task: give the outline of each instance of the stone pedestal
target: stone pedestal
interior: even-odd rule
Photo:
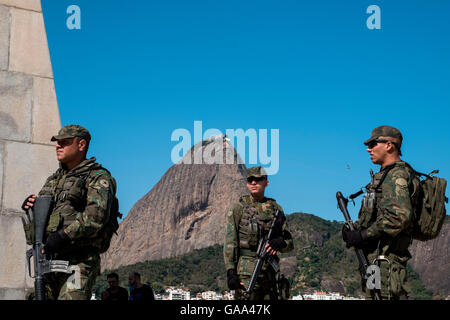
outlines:
[[[54,145],[50,141],[51,136],[55,134],[61,126],[53,79],[53,75],[40,0],[0,0],[0,299],[23,299],[27,288],[32,287],[33,281],[27,275],[25,252],[27,247],[20,217],[23,213],[20,207],[26,196],[37,193],[49,175],[57,169],[57,164]]]

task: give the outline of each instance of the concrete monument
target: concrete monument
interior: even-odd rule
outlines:
[[[0,299],[23,299],[27,288],[33,287],[33,280],[27,276],[28,272],[25,257],[27,247],[20,217],[23,213],[20,207],[26,196],[39,191],[46,179],[57,167],[54,145],[50,141],[50,137],[61,127],[45,28],[40,0],[0,0]]]

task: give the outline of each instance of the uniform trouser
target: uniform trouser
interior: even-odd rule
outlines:
[[[56,272],[45,274],[44,278],[46,293],[46,298],[49,300],[88,300],[91,298],[92,288],[95,283],[96,278],[100,273],[100,257],[98,253],[83,253],[82,255],[74,256],[67,259],[74,270],[72,274]],[[27,294],[27,299],[34,299],[34,289]],[[57,258],[62,260],[62,257]]]
[[[254,289],[251,294],[249,300],[278,300],[278,294],[277,283],[275,273],[267,270],[261,273],[256,282]],[[246,288],[247,288],[251,278],[251,276],[247,275],[240,275],[240,279],[244,282]],[[238,300],[244,300],[244,294],[236,292],[235,297]]]
[[[383,300],[398,300],[408,296],[410,289],[410,285],[407,279],[406,262],[400,262],[394,255],[389,255],[383,259],[375,261],[379,265],[381,276],[381,290],[376,290],[379,296]],[[367,288],[364,279],[362,282],[362,289],[365,294],[366,299],[373,300],[375,291]],[[373,254],[367,256],[370,264],[372,263],[377,256]]]

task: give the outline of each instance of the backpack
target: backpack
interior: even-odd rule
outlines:
[[[119,204],[118,199],[115,195],[111,206],[110,213],[109,217],[105,224],[99,232],[101,239],[100,244],[99,253],[105,253],[109,248],[111,240],[115,233],[117,236],[117,231],[119,227],[119,223],[118,221],[121,217],[122,219],[122,215],[119,211]]]
[[[445,203],[448,203],[448,199],[445,195],[447,182],[445,179],[434,176],[440,171],[436,170],[427,175],[416,171],[408,164],[407,164],[414,173],[417,179],[419,179],[417,195],[415,195],[414,208],[413,229],[412,238],[421,241],[425,241],[433,239],[437,237],[441,229],[446,217],[446,212]]]
[[[98,172],[102,170],[106,171],[110,176],[113,182],[114,196],[111,206],[108,219],[103,226],[98,232],[99,244],[99,253],[105,253],[109,249],[112,237],[115,233],[117,236],[117,231],[119,227],[119,220],[123,215],[119,211],[119,201],[116,195],[115,197],[116,189],[117,184],[115,180],[107,169],[102,167]]]
[[[409,164],[405,162],[406,166],[412,170],[414,175],[413,178],[418,180],[416,193],[412,195],[413,213],[413,225],[412,238],[421,241],[425,241],[433,239],[437,237],[441,229],[446,217],[446,212],[445,203],[448,203],[448,199],[445,195],[447,182],[445,179],[433,176],[439,172],[437,169],[428,174],[420,173],[413,169]],[[387,174],[395,165],[392,165],[387,167],[381,179],[376,188],[379,188],[384,180]],[[361,191],[348,197],[352,200],[364,192]]]

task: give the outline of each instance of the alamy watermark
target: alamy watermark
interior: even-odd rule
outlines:
[[[190,131],[183,128],[179,128],[173,131],[171,135],[171,141],[179,141],[171,150],[171,160],[174,164],[178,163],[189,164],[243,164],[248,157],[248,165],[255,165],[259,164],[264,167],[268,175],[272,175],[277,173],[279,169],[279,129],[270,129],[270,144],[269,139],[268,129],[257,129],[251,128],[244,131],[244,129],[226,129],[224,135],[222,131],[214,128],[208,129],[203,132],[203,125],[202,121],[194,121],[193,139]],[[193,146],[193,142],[198,142],[194,145]]]
[[[381,28],[381,10],[379,6],[375,5],[370,5],[366,10],[367,15],[368,14],[372,14],[367,18],[366,23],[366,25],[369,30],[373,30],[375,29],[380,30]]]
[[[69,30],[75,30],[73,29],[80,30],[81,28],[81,10],[79,6],[77,5],[71,5],[67,7],[66,13],[71,15],[67,18],[66,23],[66,25]]]

